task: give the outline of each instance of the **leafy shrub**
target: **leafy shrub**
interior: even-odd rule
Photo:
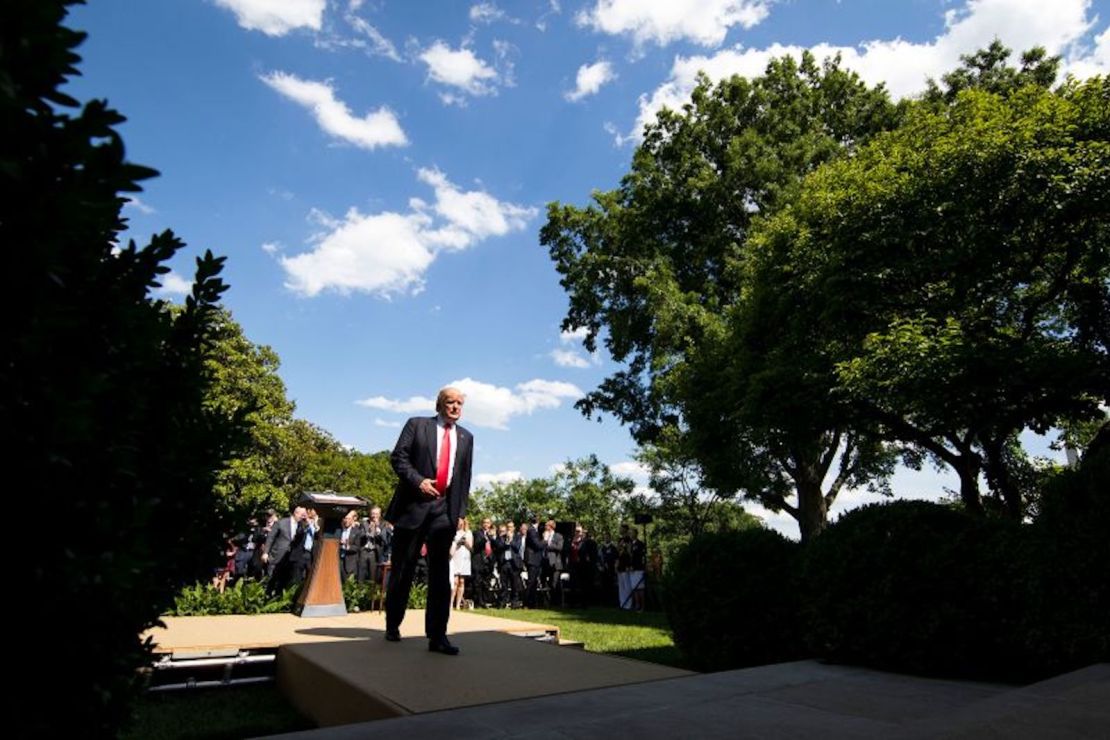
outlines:
[[[1039,675],[1050,676],[1098,662],[1110,662],[1110,539],[1106,531],[1110,516],[1110,449],[1104,449],[1101,453],[1085,458],[1079,470],[1066,470],[1050,481],[1041,499],[1041,512],[1031,529],[1033,557],[1029,559],[1028,600],[1021,625],[1024,649],[1032,671]]]
[[[197,583],[181,590],[175,598],[173,608],[166,616],[197,616],[243,614],[277,613],[290,611],[298,586],[291,586],[282,594],[272,599],[267,599],[264,583],[253,579],[241,579],[221,593],[209,583]]]
[[[1021,563],[1028,557],[1028,539],[1019,525],[1006,521],[973,517],[956,509],[929,502],[901,501],[867,506],[845,514],[807,547],[802,570],[806,632],[812,652],[830,660],[916,674],[1015,681],[1029,677],[1019,647],[1019,619],[1025,598]]]
[[[343,583],[344,598],[348,612],[357,612],[370,611],[372,607],[377,606],[381,589],[377,583],[369,582],[359,583],[353,578],[348,578]]]
[[[24,712],[20,733],[25,736],[64,736],[77,727],[87,737],[114,737],[129,714],[129,705],[139,688],[135,670],[150,658],[138,635],[155,624],[181,585],[206,576],[222,549],[220,511],[212,492],[217,471],[240,443],[238,419],[219,416],[202,405],[209,380],[205,367],[217,301],[226,287],[218,277],[223,261],[208,254],[197,260],[196,281],[183,309],[175,313],[148,295],[170,270],[166,265],[184,245],[171,231],[158,234],[144,247],[122,239],[124,193],[140,192],[139,182],[157,173],[126,161],[123,141],[115,128],[125,119],[101,100],[81,105],[61,91],[80,60],[74,50],[85,36],[62,26],[70,0],[8,0],[0,5],[0,192],[0,242],[12,258],[5,265],[0,293],[9,334],[0,347],[0,409],[7,478],[20,481],[20,499],[63,513],[73,525],[63,541],[45,548],[34,528],[15,527],[12,551],[35,553],[28,570],[20,572],[22,641],[35,647],[36,655],[8,698],[17,706],[31,706],[47,692],[65,697],[65,712]],[[77,650],[51,630],[59,614],[69,613],[78,605],[84,638]]]
[[[696,669],[710,671],[781,662],[802,657],[804,652],[798,630],[795,573],[800,545],[771,530],[753,529],[734,532],[704,534],[694,539],[672,558],[664,579],[665,608],[675,642]]]
[[[411,589],[407,607],[411,609],[425,609],[427,605],[427,585],[414,583]]]

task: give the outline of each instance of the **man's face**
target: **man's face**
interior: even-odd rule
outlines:
[[[295,507],[293,514],[295,521],[299,522],[304,520],[307,516],[307,510],[303,507]]]
[[[445,393],[443,401],[442,412],[445,419],[453,423],[458,421],[461,417],[464,403],[464,398],[460,392],[454,390],[450,390]]]
[[[502,538],[507,537],[508,533],[505,526],[500,526],[498,529],[498,536]]]
[[[490,530],[492,527],[492,520],[488,518],[482,520],[482,526],[483,530]]]
[[[377,508],[373,508],[370,513],[370,521],[373,523],[379,523],[381,516],[381,511]]]
[[[575,537],[581,539],[584,535],[584,531],[581,527],[577,527],[575,531]]]
[[[357,518],[355,512],[350,512],[344,517],[343,522],[344,526],[347,527],[353,526]]]

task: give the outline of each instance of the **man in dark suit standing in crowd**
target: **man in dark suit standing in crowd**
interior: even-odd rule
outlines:
[[[393,567],[386,599],[386,641],[398,641],[413,579],[415,566],[423,544],[427,544],[428,592],[425,625],[430,651],[454,656],[460,651],[447,640],[446,631],[450,608],[450,547],[460,519],[466,515],[470,490],[473,446],[473,435],[457,424],[462,414],[464,396],[457,388],[447,387],[439,392],[436,403],[437,416],[412,418],[406,422],[391,456],[391,464],[400,479],[385,516],[394,528],[392,546]]]
[[[306,531],[304,523],[307,517],[307,510],[302,506],[295,506],[290,516],[281,519],[274,523],[263,545],[262,561],[268,566],[267,596],[272,596],[282,591],[294,578],[294,553],[303,547]]]

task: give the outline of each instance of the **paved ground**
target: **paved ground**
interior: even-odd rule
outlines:
[[[291,740],[350,740],[356,738],[450,738],[454,740],[548,739],[743,738],[1110,738],[1110,665],[1102,664],[1025,688],[916,678],[861,669],[803,661],[736,671],[700,675],[395,718],[277,736]]]

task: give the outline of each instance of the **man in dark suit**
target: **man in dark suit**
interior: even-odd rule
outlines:
[[[437,416],[412,418],[406,422],[391,456],[391,463],[400,480],[384,517],[393,524],[392,558],[393,564],[386,600],[386,640],[398,641],[421,546],[427,544],[428,592],[425,625],[430,651],[454,656],[460,651],[445,637],[450,608],[450,547],[461,518],[466,515],[470,490],[473,446],[473,435],[457,424],[462,414],[464,396],[457,388],[447,387],[439,392],[436,403]]]
[[[537,589],[541,576],[545,544],[538,530],[538,517],[533,516],[531,524],[527,523],[522,524],[520,530],[525,542],[525,553],[524,558],[527,571],[527,591],[524,604],[529,608],[537,608]]]
[[[306,531],[304,523],[307,518],[307,510],[302,506],[295,506],[290,516],[278,520],[271,528],[263,547],[262,559],[268,569],[267,595],[272,596],[282,591],[294,579],[293,556],[295,549],[302,549]]]

